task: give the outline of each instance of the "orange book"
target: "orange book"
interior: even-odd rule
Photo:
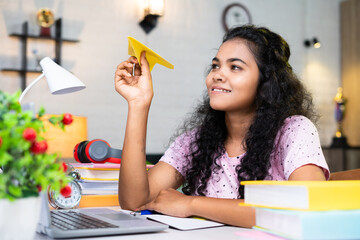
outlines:
[[[118,197],[117,193],[116,195],[82,195],[79,206],[79,208],[96,207],[104,207],[115,206],[119,206]]]

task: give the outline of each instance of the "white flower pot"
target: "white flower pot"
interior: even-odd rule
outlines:
[[[30,240],[34,239],[35,234],[37,225],[39,220],[41,203],[41,196],[37,197],[33,197],[18,199],[12,202],[6,199],[0,199],[0,235],[2,240]]]

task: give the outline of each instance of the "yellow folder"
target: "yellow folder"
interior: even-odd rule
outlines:
[[[174,66],[169,62],[155,52],[154,51],[135,39],[131,37],[128,37],[128,54],[135,57],[140,61],[140,57],[142,52],[145,51],[146,53],[146,58],[149,63],[150,70],[151,72],[153,68],[156,63],[157,63],[171,69],[174,69]]]

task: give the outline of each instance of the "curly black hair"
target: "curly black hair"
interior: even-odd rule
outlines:
[[[286,118],[295,115],[302,115],[316,122],[316,116],[311,96],[294,73],[289,63],[290,51],[288,44],[282,37],[266,28],[252,25],[247,25],[231,29],[223,38],[223,43],[232,39],[243,39],[255,58],[259,71],[259,80],[255,102],[256,110],[254,119],[244,139],[244,145],[246,153],[241,162],[236,168],[239,182],[246,180],[264,180],[270,167],[270,156],[273,150],[276,136]],[[225,122],[225,112],[215,110],[211,108],[208,94],[204,94],[204,98],[191,116],[184,124],[182,131],[197,130],[195,136],[190,144],[192,150],[186,158],[192,163],[186,173],[186,181],[182,189],[185,194],[192,195],[196,193],[203,196],[209,179],[214,171],[220,169],[216,160],[225,153],[225,144],[228,134]],[[244,198],[244,189],[241,185],[239,189],[238,198]]]

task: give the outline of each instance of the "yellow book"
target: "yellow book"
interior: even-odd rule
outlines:
[[[96,207],[104,207],[115,206],[119,206],[118,197],[117,193],[116,195],[82,195],[79,206],[79,208]]]
[[[337,210],[360,209],[360,180],[346,180],[342,181],[245,181],[241,182],[245,189],[245,199],[242,205],[248,206],[295,210],[314,211]]]

